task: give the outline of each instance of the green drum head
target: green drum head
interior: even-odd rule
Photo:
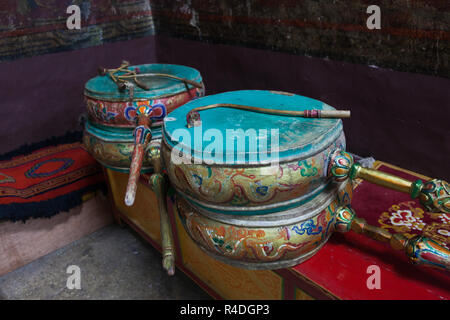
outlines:
[[[248,90],[222,93],[201,98],[190,102],[170,113],[164,120],[163,137],[169,147],[184,154],[188,154],[198,163],[204,162],[229,165],[240,164],[255,165],[272,161],[274,157],[278,157],[278,162],[288,161],[310,157],[324,150],[333,143],[342,135],[343,128],[341,119],[322,119],[287,116],[259,113],[251,111],[221,107],[198,111],[201,118],[201,126],[188,127],[186,117],[192,109],[209,105],[221,103],[243,105],[261,108],[294,111],[315,110],[335,110],[334,108],[320,101],[299,95],[269,91]]]

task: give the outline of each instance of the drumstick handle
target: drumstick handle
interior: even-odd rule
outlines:
[[[353,179],[359,178],[378,185],[409,194],[414,193],[415,185],[418,191],[420,187],[408,180],[381,171],[363,167],[359,164],[356,163],[352,165],[350,170],[349,177]],[[420,186],[420,181],[416,183]]]
[[[155,173],[151,175],[149,182],[158,199],[158,207],[160,214],[160,225],[162,248],[163,261],[162,262],[163,267],[167,272],[169,276],[174,275],[175,271],[175,262],[174,243],[167,207],[167,188],[166,177],[162,173],[160,162],[161,161],[159,157],[155,157],[153,164],[155,171]]]
[[[143,116],[138,122],[138,126],[134,130],[134,134],[135,142],[130,168],[128,182],[125,195],[125,204],[128,206],[132,206],[134,202],[139,178],[142,166],[143,159],[147,145],[151,138],[150,120],[146,117]]]
[[[393,249],[398,250],[403,250],[409,259],[414,264],[427,266],[450,271],[450,251],[432,239],[419,235],[409,238],[401,234],[390,234],[387,230],[367,224],[366,220],[355,216],[355,212],[348,206],[337,207],[335,211],[336,220],[335,221],[335,230],[339,232],[344,233],[351,230],[357,233],[365,235],[377,241],[388,242]]]
[[[373,169],[363,167],[359,164],[354,162],[353,157],[345,151],[337,150],[331,156],[328,170],[328,174],[338,181],[342,181],[348,178],[353,179],[359,178],[372,183],[391,189],[410,194],[413,199],[418,198],[421,203],[428,211],[435,212],[441,212],[450,213],[450,186],[446,181],[435,179],[424,182],[421,180],[411,181],[388,173]]]

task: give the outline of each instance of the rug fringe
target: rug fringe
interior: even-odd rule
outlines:
[[[0,205],[0,220],[21,221],[25,223],[29,218],[49,218],[61,212],[66,212],[79,205],[83,202],[83,196],[88,193],[100,190],[106,195],[107,191],[105,181],[103,183],[92,185],[55,198],[43,201],[30,203],[17,203]]]

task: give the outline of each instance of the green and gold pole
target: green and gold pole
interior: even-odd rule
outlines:
[[[153,191],[155,192],[158,199],[158,207],[160,215],[160,225],[162,248],[162,254],[163,258],[162,263],[163,267],[167,272],[169,276],[174,275],[175,271],[175,253],[174,242],[167,207],[167,190],[168,186],[166,181],[166,177],[163,173],[160,156],[159,153],[152,156],[152,163],[155,173],[150,176],[149,183]]]
[[[390,234],[387,230],[370,225],[363,219],[356,217],[355,213],[349,206],[338,207],[335,211],[336,217],[335,230],[342,233],[347,232],[351,230],[357,233],[365,235],[375,240],[383,242],[388,242],[393,249],[398,250],[404,250],[407,256],[413,264],[427,266],[445,270],[450,270],[450,251],[432,239],[425,237],[421,235],[417,235],[411,238],[408,238],[402,234]]]
[[[348,153],[338,149],[331,157],[328,172],[336,181],[343,181],[348,178],[353,179],[359,178],[372,183],[391,189],[410,194],[413,199],[418,198],[422,205],[430,212],[439,212],[450,213],[450,185],[446,181],[434,179],[424,182],[421,180],[411,181],[377,170],[363,167],[359,164],[354,162],[353,157]]]

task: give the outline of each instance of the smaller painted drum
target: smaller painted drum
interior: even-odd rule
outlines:
[[[138,75],[145,75],[137,78],[139,82],[145,84],[147,90],[136,85],[133,90],[132,97],[129,89],[120,90],[117,85],[108,75],[94,77],[86,83],[84,92],[89,116],[92,123],[101,124],[105,126],[136,128],[137,116],[137,110],[144,105],[153,109],[150,117],[152,121],[152,126],[160,126],[164,117],[173,110],[191,100],[204,95],[204,88],[201,75],[197,70],[186,66],[165,64],[144,64],[146,65],[129,66],[127,70],[138,70]],[[187,83],[178,79],[185,79],[191,83]],[[117,74],[124,74],[123,70]],[[177,79],[168,77],[168,76],[177,77]],[[166,76],[156,76],[158,75],[168,75]],[[192,83],[198,84],[196,87]]]
[[[118,171],[125,172],[129,172],[130,165],[134,147],[134,143],[133,130],[125,128],[118,128],[99,125],[94,125],[88,120],[85,124],[83,140],[84,145],[89,153],[99,162],[106,167]],[[152,167],[151,161],[152,157],[159,154],[161,138],[161,127],[152,129],[152,139],[146,146],[143,158],[143,162],[141,172],[152,172]]]
[[[181,65],[153,64],[130,66],[126,60],[119,67],[114,69],[99,68],[99,76],[88,81],[85,86],[85,96],[90,123],[87,128],[88,143],[97,143],[87,147],[98,160],[107,166],[124,169],[124,163],[128,164],[129,179],[126,192],[125,203],[130,207],[134,202],[138,179],[143,165],[146,171],[149,166],[147,150],[149,141],[154,140],[153,135],[159,136],[162,121],[167,114],[189,101],[204,95],[204,87],[200,73],[195,69]],[[134,131],[106,131],[105,127],[130,129]],[[93,127],[98,125],[98,131]],[[128,140],[131,134],[132,140]]]

